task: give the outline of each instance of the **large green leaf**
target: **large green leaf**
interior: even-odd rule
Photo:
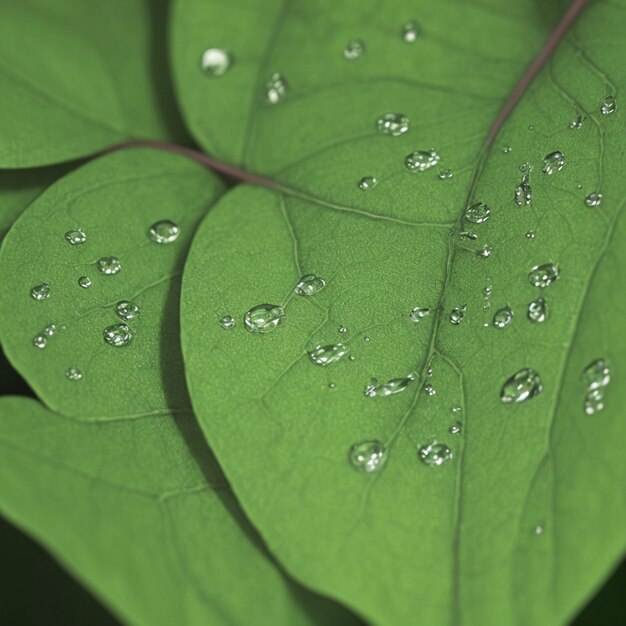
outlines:
[[[0,25],[0,132],[3,141],[0,150],[0,168],[18,168],[45,165],[72,159],[93,153],[113,143],[132,138],[186,139],[175,105],[169,81],[165,56],[165,29],[169,0],[110,0],[106,2],[85,2],[81,0],[21,0],[4,3]]]
[[[128,623],[150,626],[181,624],[191,626],[257,624],[351,624],[351,617],[323,599],[316,599],[291,584],[269,559],[253,530],[249,527],[201,437],[192,416],[149,416],[106,423],[86,423],[51,412],[31,399],[4,396],[0,401],[0,511],[15,523],[34,535]]]
[[[623,36],[625,2],[595,2],[531,85],[493,143],[481,151],[491,123],[550,28],[545,3],[423,2],[409,15],[399,2],[301,3],[222,3],[179,1],[174,54],[183,108],[197,138],[220,157],[277,179],[282,187],[274,190],[242,186],[226,194],[198,231],[185,269],[182,309],[183,352],[191,397],[203,430],[247,513],[287,569],[314,588],[339,598],[378,624],[553,625],[567,621],[606,575],[626,547],[626,503],[615,487],[626,480],[624,401],[626,386],[612,383],[606,391],[605,410],[586,416],[581,371],[596,358],[607,358],[617,379],[626,369],[621,278],[626,267],[624,203],[624,110],[602,116],[600,103],[626,86]],[[505,404],[500,399],[501,386],[512,374],[527,366],[540,372],[544,392],[524,402]],[[387,444],[388,463],[372,474],[352,471],[347,460],[350,445],[373,438]],[[286,321],[269,335],[247,333],[240,319],[247,310],[260,303],[286,304]],[[196,63],[207,45],[228,49],[236,61],[222,77],[202,77]],[[324,367],[312,365],[306,351],[343,340],[355,358]],[[373,399],[362,392],[373,376],[383,382],[415,373],[417,378],[402,394]],[[375,119],[384,112],[407,113],[411,129],[397,138],[376,133]],[[435,440],[449,444],[454,458],[434,468],[419,462],[418,448]],[[402,161],[409,152],[435,148],[442,158],[438,168],[409,172]],[[278,70],[291,84],[286,99],[273,105],[263,101],[263,82]],[[323,277],[328,285],[313,298],[288,295],[300,276],[309,272]],[[542,290],[529,284],[531,267],[552,262],[558,264],[561,278]],[[517,207],[513,196],[524,162],[531,163],[532,204]],[[540,296],[548,302],[548,321],[535,324],[527,320],[527,306]],[[403,21],[418,17],[424,33],[410,44],[398,35]],[[463,216],[476,201],[491,206],[489,221],[474,225]],[[349,61],[341,57],[344,44],[358,37],[367,45],[363,57]],[[557,149],[566,156],[563,170],[543,174],[543,158]],[[494,313],[508,305],[515,313],[510,327],[494,327]],[[238,319],[234,330],[221,329],[216,320],[227,312]],[[375,176],[380,183],[366,192],[356,186],[362,176]],[[415,306],[431,310],[418,324],[407,314]],[[594,191],[604,194],[600,206],[587,207],[585,197]],[[449,322],[454,307],[468,307],[461,324]],[[462,434],[450,434],[449,427],[460,418]],[[477,233],[476,241],[459,236],[465,230]],[[569,128],[579,115],[584,118],[579,128]],[[485,244],[491,256],[476,255]],[[449,168],[454,177],[437,177]]]

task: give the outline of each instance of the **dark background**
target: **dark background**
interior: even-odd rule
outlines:
[[[120,626],[119,622],[94,598],[66,573],[46,551],[19,530],[0,518],[0,625],[5,626]],[[572,626],[626,626],[626,559],[574,622]],[[12,394],[32,396],[30,389],[8,363],[0,350],[0,395]]]

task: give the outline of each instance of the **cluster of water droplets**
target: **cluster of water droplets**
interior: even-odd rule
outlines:
[[[599,358],[590,363],[584,370],[582,376],[582,380],[585,387],[585,395],[583,404],[584,412],[588,415],[592,415],[603,410],[605,406],[604,403],[605,394],[611,380],[611,372],[608,362],[603,358]]]

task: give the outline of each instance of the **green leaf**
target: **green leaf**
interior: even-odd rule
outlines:
[[[129,623],[155,626],[249,624],[351,624],[351,617],[325,600],[317,599],[294,586],[267,557],[256,534],[247,523],[201,437],[192,416],[154,416],[110,422],[83,422],[48,411],[34,400],[6,396],[0,399],[0,509],[9,519],[41,541],[75,575],[98,593],[99,597]]]
[[[186,0],[178,2],[173,44],[178,87],[188,123],[201,143],[222,158],[277,179],[273,190],[243,186],[226,193],[198,231],[185,270],[182,299],[182,340],[190,396],[204,432],[249,517],[285,567],[307,585],[340,599],[377,624],[555,625],[568,621],[619,559],[626,546],[626,503],[615,488],[626,480],[624,401],[626,388],[619,380],[626,367],[621,279],[626,267],[624,206],[624,108],[618,97],[626,84],[622,30],[624,2],[594,3],[531,85],[493,143],[481,148],[502,106],[550,28],[543,4],[423,2],[416,17],[397,2],[326,4],[222,4]],[[597,358],[608,358],[615,380],[605,391],[605,409],[590,416],[583,411],[582,369]],[[500,389],[510,376],[527,366],[540,372],[544,392],[520,404],[500,402]],[[378,473],[353,472],[347,458],[352,443],[372,439],[386,443],[389,459]],[[261,303],[285,305],[285,323],[267,335],[247,333],[241,321],[245,311]],[[236,61],[223,77],[201,76],[196,65],[206,45],[228,49]],[[342,341],[356,358],[321,367],[309,362],[307,350]],[[382,398],[366,397],[363,390],[373,377],[383,382],[416,374],[404,393]],[[403,112],[411,119],[410,131],[397,138],[374,130],[378,115]],[[454,458],[435,468],[420,462],[417,449],[435,440],[449,445]],[[263,103],[262,86],[272,72],[283,72],[291,88],[278,104]],[[437,168],[409,173],[403,161],[411,151],[434,149],[442,156]],[[525,161],[532,165],[532,205],[517,207],[513,196]],[[321,276],[328,285],[312,298],[291,295],[297,279],[308,272]],[[557,262],[561,278],[543,290],[529,284],[532,267]],[[548,320],[536,325],[527,320],[528,304],[540,296],[548,302]],[[424,33],[411,45],[400,38],[402,22],[418,17]],[[542,173],[543,157],[557,149],[565,155],[565,168],[550,175]],[[489,221],[472,225],[463,215],[477,201],[492,207]],[[347,40],[363,39],[367,52],[351,62],[341,55]],[[493,325],[494,313],[507,305],[514,311],[513,324],[500,330]],[[599,114],[605,96],[618,95],[617,113]],[[223,330],[214,320],[227,313],[238,319],[234,330]],[[428,307],[431,314],[415,324],[407,315],[413,307]],[[378,186],[364,192],[356,185],[364,175],[378,178]],[[454,307],[468,307],[461,325],[449,322]],[[601,206],[586,207],[585,198],[591,192],[603,193]],[[485,244],[493,248],[489,258],[476,256]],[[479,235],[476,241],[459,237],[467,229]],[[568,128],[579,114],[585,119],[579,129]],[[462,434],[448,430],[460,418]],[[438,179],[449,168],[454,177]]]
[[[105,2],[86,3],[81,0],[25,0],[6,4],[0,25],[0,129],[2,144],[0,150],[0,168],[19,168],[53,164],[94,153],[114,143],[133,138],[171,139],[185,141],[187,136],[178,115],[169,82],[165,52],[165,32],[168,2],[114,0]]]

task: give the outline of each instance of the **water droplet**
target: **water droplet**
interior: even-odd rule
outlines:
[[[325,366],[337,362],[349,353],[350,347],[347,345],[340,343],[335,344],[325,345],[319,345],[313,350],[308,352],[308,356],[313,363],[320,366]]]
[[[534,530],[535,535],[539,536],[539,535],[543,534],[544,530],[543,526],[539,525],[535,527]]]
[[[533,167],[529,162],[525,162],[519,165],[519,171],[523,174],[528,174],[528,175],[533,171]]]
[[[523,368],[517,372],[506,381],[502,387],[500,393],[501,401],[505,403],[521,403],[538,395],[543,389],[543,384],[539,374],[534,370],[530,368]]]
[[[168,244],[176,241],[180,234],[180,229],[177,224],[169,220],[162,220],[153,224],[148,231],[149,238],[154,242],[158,244]]]
[[[514,314],[512,309],[507,306],[500,309],[494,314],[493,322],[493,326],[499,329],[503,329],[507,327],[512,323]]]
[[[596,207],[600,205],[602,200],[602,193],[598,192],[592,192],[586,196],[585,201],[586,206],[591,207]]]
[[[225,315],[218,320],[218,322],[223,329],[229,330],[235,327],[236,321],[234,317],[230,315]]]
[[[116,313],[122,320],[129,321],[139,316],[140,312],[140,308],[135,304],[129,301],[121,301],[116,304]]]
[[[427,395],[431,397],[436,395],[436,391],[432,384],[428,383],[424,385],[424,390]],[[432,369],[431,371],[431,376],[432,374]]]
[[[397,137],[407,132],[410,127],[410,121],[408,117],[401,113],[387,113],[382,115],[377,119],[376,124],[377,129],[380,133]]]
[[[348,329],[344,326],[340,326],[338,330],[338,332],[342,334],[346,334],[348,331]]]
[[[580,114],[576,116],[576,118],[569,124],[569,128],[577,130],[581,128],[584,120],[585,118],[581,115]]]
[[[600,109],[601,114],[605,116],[612,115],[617,109],[617,100],[613,95],[609,95],[602,101]]]
[[[83,276],[78,279],[78,285],[82,288],[86,289],[90,287],[91,287],[92,283],[91,279],[87,276]]]
[[[128,345],[131,341],[133,337],[131,329],[125,323],[118,323],[105,328],[103,333],[104,339],[107,343],[115,347],[122,347]]]
[[[463,240],[467,240],[474,241],[478,238],[478,234],[471,232],[467,231],[463,231],[459,233],[459,238]]]
[[[488,245],[489,244],[484,244],[476,253],[476,257],[480,259],[484,259],[489,257],[491,254],[493,249],[492,246]]]
[[[405,157],[405,165],[408,170],[416,172],[425,171],[435,166],[440,160],[439,154],[434,150],[430,150],[426,151],[415,151]]]
[[[536,235],[536,233],[534,230],[530,230],[528,231],[527,231],[526,235],[525,235],[527,239],[535,239]]]
[[[565,158],[563,154],[559,151],[555,151],[550,153],[544,157],[542,170],[544,174],[551,175],[558,171],[562,170],[565,164]]]
[[[266,91],[266,99],[271,104],[276,104],[283,100],[287,95],[289,90],[289,86],[285,78],[279,73],[274,73],[266,83],[265,85]]]
[[[421,32],[421,28],[419,24],[415,21],[411,20],[406,22],[402,27],[401,33],[402,37],[406,42],[411,43],[415,42],[418,36]]]
[[[217,48],[208,48],[203,53],[201,59],[201,68],[206,75],[212,77],[219,77],[224,75],[229,69],[233,62],[232,56],[225,50]]]
[[[65,239],[72,245],[79,245],[84,244],[87,238],[85,232],[80,227],[73,230],[71,230],[65,233]]]
[[[466,310],[466,304],[461,307],[457,307],[453,308],[450,314],[449,318],[450,322],[454,325],[459,325],[463,320],[465,316]]]
[[[293,289],[294,293],[301,296],[311,296],[317,293],[326,286],[325,280],[314,274],[309,274],[302,276]]]
[[[373,378],[369,384],[364,387],[364,395],[371,398],[380,397],[385,397],[398,394],[404,391],[404,390],[416,379],[412,376],[398,378],[392,379],[384,383],[379,383],[377,379]]]
[[[421,322],[423,318],[427,317],[430,313],[430,310],[428,308],[414,307],[409,314],[409,318],[412,322],[417,323]]]
[[[532,189],[529,182],[529,178],[527,174],[522,177],[520,182],[515,189],[514,199],[516,204],[519,206],[524,206],[530,204],[532,200]]]
[[[451,408],[451,412],[454,414],[461,414],[462,412],[462,408],[459,406],[455,406]]]
[[[604,391],[601,387],[600,389],[592,389],[585,395],[583,407],[584,411],[587,415],[592,415],[603,410],[604,408]]]
[[[418,456],[423,463],[430,466],[439,466],[453,458],[453,454],[450,448],[445,444],[434,441],[429,444],[422,446],[418,449]]]
[[[365,191],[373,189],[378,183],[377,179],[374,177],[368,176],[361,179],[358,184],[359,189]]]
[[[359,471],[370,473],[380,469],[385,463],[387,456],[387,451],[383,444],[377,440],[370,440],[355,444],[350,448],[349,455],[349,461],[353,468]]]
[[[66,370],[65,375],[68,380],[73,381],[78,381],[82,379],[83,375],[81,371],[77,368],[75,367],[71,367]]]
[[[511,152],[512,150],[513,149],[509,146],[506,146],[502,148],[503,153],[507,154]]]
[[[117,258],[113,257],[101,257],[96,263],[97,268],[102,274],[107,275],[113,275],[118,273],[122,268],[121,262]]]
[[[478,224],[486,222],[489,218],[491,210],[486,204],[482,203],[477,203],[467,208],[465,212],[465,219],[471,223]]]
[[[527,313],[528,320],[534,323],[543,323],[547,318],[547,305],[545,300],[541,297],[529,303]]]
[[[455,421],[449,428],[449,432],[452,434],[457,434],[461,433],[462,429],[462,423],[459,421]]]
[[[51,290],[50,285],[44,283],[31,288],[30,293],[31,297],[37,301],[41,301],[46,299],[50,297]]]
[[[285,311],[281,306],[273,304],[260,304],[250,309],[244,316],[244,325],[247,330],[252,333],[259,333],[264,334],[270,332],[282,324],[285,316]]]
[[[451,169],[447,169],[442,171],[436,176],[441,180],[449,180],[453,178],[454,174],[454,173]]]
[[[42,349],[46,348],[47,344],[47,338],[42,334],[35,336],[32,341],[33,345],[38,349]]]
[[[590,363],[584,370],[583,373],[582,378],[588,390],[594,390],[608,385],[611,377],[610,367],[605,359],[599,358]]]
[[[533,267],[528,276],[530,284],[536,287],[545,288],[559,278],[559,269],[557,265],[553,263],[547,263]]]
[[[364,336],[363,339],[365,342],[369,342],[370,341],[370,337],[368,336]]]
[[[343,52],[344,57],[349,60],[357,59],[361,57],[365,51],[365,45],[363,41],[355,39],[348,42]]]
[[[48,324],[43,330],[43,334],[49,337],[51,337],[55,335],[57,330],[56,325],[54,324]]]

